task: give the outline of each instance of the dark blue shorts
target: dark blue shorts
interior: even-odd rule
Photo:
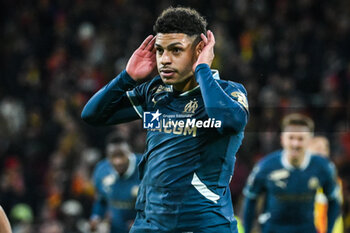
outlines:
[[[297,225],[283,225],[269,224],[267,223],[262,226],[262,233],[282,233],[280,232],[287,233],[301,233],[305,232],[306,233],[316,233],[316,230],[313,224],[314,223],[309,224]]]
[[[227,223],[209,226],[203,227],[191,228],[183,227],[179,228],[175,227],[167,227],[167,222],[161,222],[151,221],[145,218],[143,212],[138,212],[136,218],[132,227],[129,233],[238,233],[237,226],[236,222],[231,223]],[[197,225],[201,225],[200,223]]]

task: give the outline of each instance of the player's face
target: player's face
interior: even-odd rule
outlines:
[[[110,162],[119,174],[121,175],[125,173],[128,167],[129,163],[129,156],[128,158],[129,151],[123,149],[122,147],[116,146],[113,145],[108,148],[108,158]]]
[[[182,91],[186,88],[186,84],[190,81],[189,78],[193,76],[192,66],[196,60],[195,51],[195,46],[192,44],[195,40],[195,36],[191,37],[185,34],[181,33],[158,33],[155,44],[157,65],[158,71],[162,80],[165,84],[174,85],[174,88],[180,91]]]
[[[304,157],[306,149],[311,138],[312,138],[312,134],[306,126],[290,125],[285,128],[281,135],[281,142],[282,146],[285,151],[290,162],[294,165],[300,165],[301,161]]]

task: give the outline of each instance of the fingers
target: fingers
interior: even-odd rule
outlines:
[[[146,50],[154,52],[153,51],[153,49],[155,53],[154,43],[155,45],[156,36],[154,36],[150,42],[148,44],[146,48]]]
[[[215,38],[213,33],[211,33],[213,32],[209,30],[207,31],[208,39],[208,45],[209,43],[213,45],[215,44]]]
[[[149,35],[142,43],[139,48],[140,49],[144,50],[147,46],[152,40],[152,39],[156,38],[152,35]]]
[[[145,53],[145,57],[148,58],[150,58],[154,56],[155,58],[156,54],[156,49],[154,48],[149,52]]]
[[[207,33],[207,38],[202,32],[201,37],[202,39],[206,46],[207,45],[209,44],[214,45],[215,43],[215,38],[213,33],[211,32],[213,31],[208,30]]]
[[[201,34],[201,38],[203,41],[206,46],[208,42],[208,41],[207,37],[202,33]]]

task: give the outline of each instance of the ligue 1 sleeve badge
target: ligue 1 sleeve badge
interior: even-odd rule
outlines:
[[[320,180],[316,177],[311,177],[308,182],[308,188],[312,190],[316,189],[320,186],[319,181]]]

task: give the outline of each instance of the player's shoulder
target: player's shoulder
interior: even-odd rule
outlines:
[[[96,171],[104,170],[106,167],[110,166],[110,164],[107,158],[105,158],[101,160],[96,164],[95,168],[95,172]]]
[[[310,157],[311,157],[310,160],[311,166],[315,167],[319,167],[320,169],[329,170],[333,170],[335,168],[333,163],[330,159],[325,157],[321,155],[315,154],[311,154]]]
[[[142,84],[147,91],[148,92],[162,85],[164,85],[164,84],[159,75],[156,76],[148,81]]]
[[[105,159],[103,159],[97,163],[94,170],[94,175],[92,175],[96,178],[104,176],[110,173],[112,168],[112,166],[106,157]]]
[[[133,89],[136,90],[139,92],[144,94],[149,92],[151,90],[155,88],[155,87],[160,85],[163,84],[163,83],[159,75],[153,78],[138,85]]]
[[[278,150],[268,154],[259,161],[259,165],[264,168],[273,168],[277,166],[280,166],[281,161],[282,151],[280,150]]]
[[[243,84],[237,82],[225,80],[217,80],[218,84],[224,89],[228,89],[233,91],[235,90],[241,92],[246,95],[247,95],[247,92],[244,86],[243,85]]]

